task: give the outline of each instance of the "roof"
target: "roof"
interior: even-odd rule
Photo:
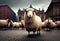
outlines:
[[[3,4],[1,5],[0,3],[0,7],[6,7],[9,8],[15,15],[15,12],[7,5]]]

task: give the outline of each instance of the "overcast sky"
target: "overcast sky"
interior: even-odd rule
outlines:
[[[16,14],[17,12],[17,11],[20,7],[20,9],[27,8],[28,8],[31,3],[33,7],[37,9],[41,8],[42,10],[42,8],[46,11],[48,7],[51,2],[51,0],[0,0],[0,4],[6,4],[10,6],[14,11]]]

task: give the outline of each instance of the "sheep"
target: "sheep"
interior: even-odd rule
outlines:
[[[12,28],[18,28],[19,29],[21,25],[21,22],[13,22],[12,24]]]
[[[60,21],[55,21],[56,25],[57,24],[56,28],[59,29],[60,29]]]
[[[4,19],[0,19],[0,28],[8,28],[8,25],[10,21],[9,19],[3,20]]]
[[[36,15],[36,13],[35,12],[30,10],[31,11],[26,11],[24,14],[24,18],[25,24],[24,28],[25,26],[27,33],[28,31],[28,35],[30,35],[31,30],[32,31],[34,36],[35,36],[35,32],[37,31],[37,34],[40,34],[40,30],[42,25],[42,21],[40,17]]]
[[[42,23],[42,28],[46,28],[53,29],[57,26],[56,25],[53,21],[54,20],[48,19],[43,22]]]

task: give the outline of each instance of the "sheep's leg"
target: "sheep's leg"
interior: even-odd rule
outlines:
[[[28,32],[28,37],[30,34],[30,32]]]
[[[40,27],[38,30],[38,35],[40,35]]]
[[[39,35],[39,32],[37,30],[37,35]]]
[[[35,32],[33,32],[33,36],[35,37]]]
[[[40,36],[40,32],[39,30],[39,34]]]

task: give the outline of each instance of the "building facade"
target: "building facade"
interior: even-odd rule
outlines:
[[[56,21],[60,20],[60,0],[52,0],[51,3],[48,8],[46,12],[47,17],[49,17],[54,20]]]
[[[19,9],[17,13],[18,13],[19,18],[19,22],[20,21],[24,19],[24,14],[25,10],[30,9],[34,9],[35,13],[43,19],[41,20],[45,20],[45,16],[46,18],[45,13],[43,8],[41,11],[39,7],[39,10],[36,9],[31,6],[33,5],[30,5],[29,8],[24,9],[23,7],[23,10],[21,10]]]
[[[13,21],[17,21],[16,15],[11,8],[7,5],[0,5],[0,19],[9,19]]]

